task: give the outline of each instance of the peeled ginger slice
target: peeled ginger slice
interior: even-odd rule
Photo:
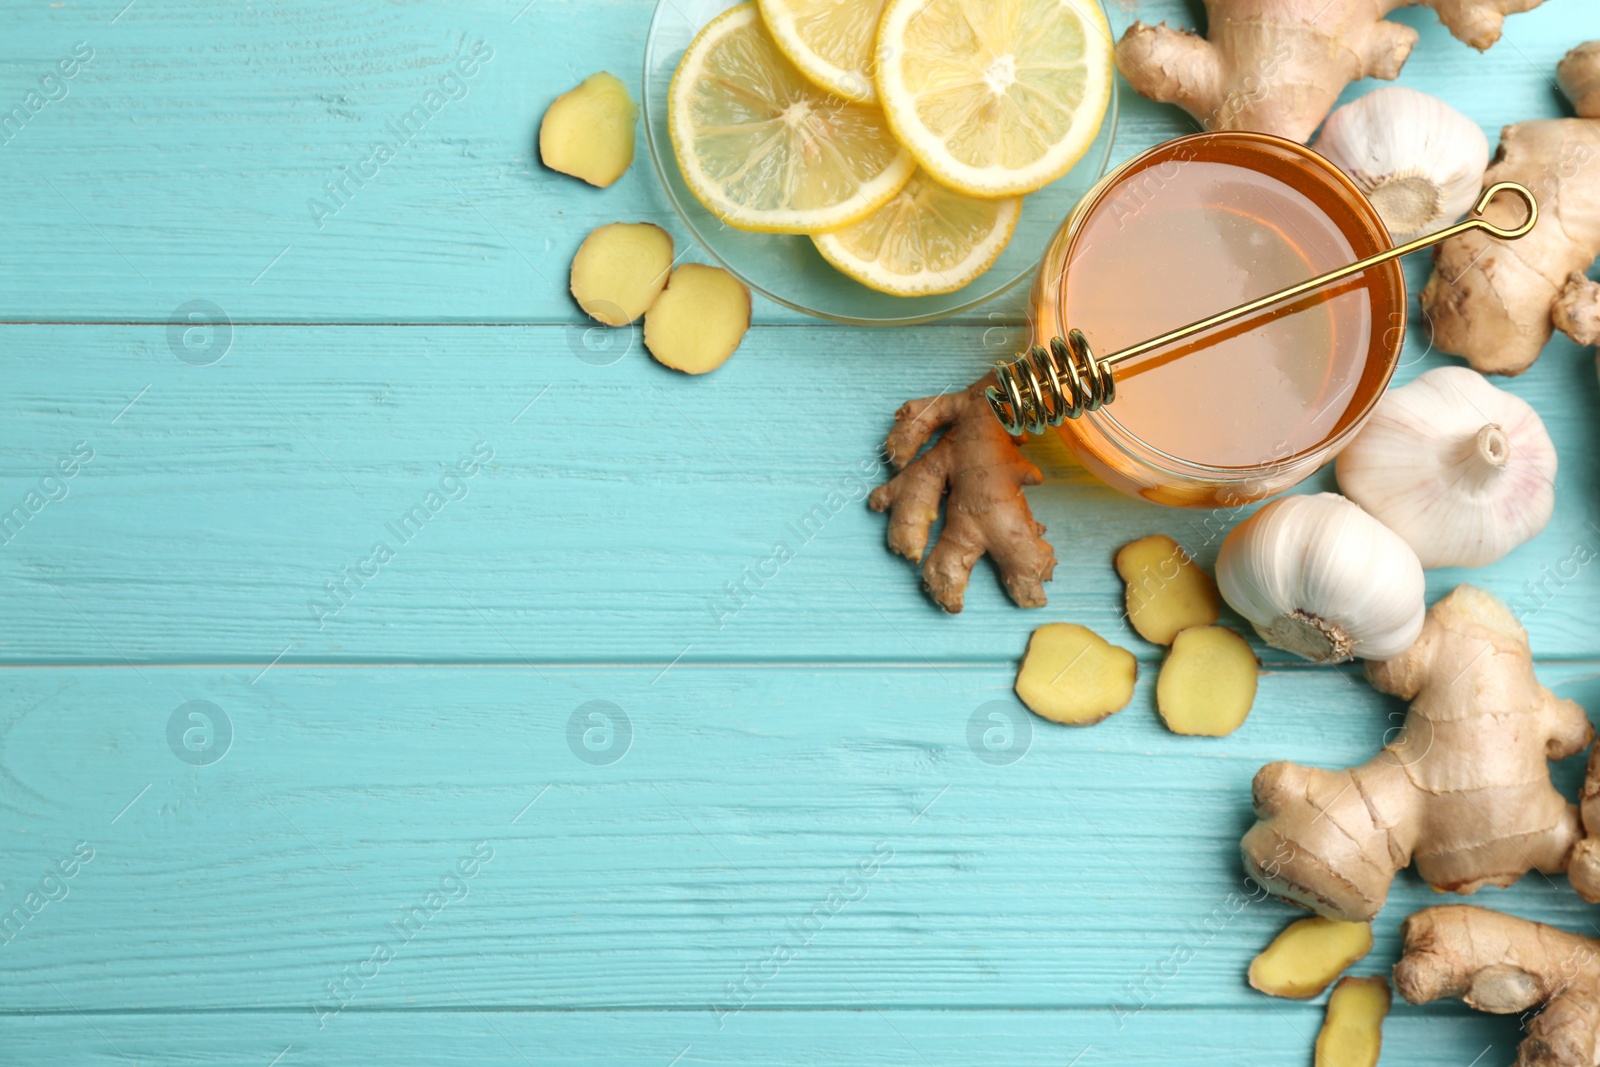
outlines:
[[[1320,917],[1297,920],[1279,934],[1251,963],[1248,974],[1249,985],[1268,995],[1298,999],[1309,999],[1318,995],[1345,970],[1368,953],[1373,945],[1371,924],[1338,921]]]
[[[1201,626],[1178,632],[1157,679],[1157,707],[1168,728],[1177,734],[1218,737],[1228,735],[1241,726],[1251,710],[1258,685],[1259,665],[1248,643],[1232,630],[1217,626]]]
[[[718,368],[738,347],[750,323],[751,299],[747,288],[722,268],[687,263],[673,271],[665,289],[645,314],[644,341],[652,356],[664,366],[690,374],[702,374]]]
[[[1364,978],[1346,978],[1340,980],[1329,1000],[1324,1023],[1315,1044],[1314,1067],[1377,1067],[1382,1041],[1382,1023],[1390,1008],[1391,992],[1387,981],[1382,975]]]
[[[1142,637],[1156,644],[1169,645],[1181,630],[1217,622],[1221,611],[1218,590],[1212,578],[1193,561],[1176,541],[1166,535],[1152,535],[1124,546],[1116,553],[1115,568],[1126,584],[1126,603],[1129,622]]]
[[[577,177],[597,187],[606,187],[614,183],[630,166],[634,155],[636,108],[624,83],[613,75],[603,71],[589,77],[579,85],[556,99],[546,111],[540,126],[539,145],[541,160],[550,169]]]
[[[673,261],[673,240],[662,228],[648,223],[614,223],[595,229],[582,243],[571,264],[570,289],[579,306],[595,320],[610,326],[621,326],[633,322],[647,311],[667,284]]]
[[[1131,701],[1137,676],[1137,662],[1129,651],[1112,645],[1091,630],[1077,624],[1051,623],[1034,630],[1015,683],[1015,691],[1025,705],[1044,718],[1070,725],[1088,725],[1099,722],[1125,707]]]

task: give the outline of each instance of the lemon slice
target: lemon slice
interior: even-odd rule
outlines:
[[[780,49],[811,81],[848,99],[875,104],[878,95],[870,71],[878,23],[885,0],[758,0],[761,16]]]
[[[1022,198],[978,199],[944,189],[920,170],[888,204],[848,228],[811,237],[821,254],[840,271],[876,290],[900,296],[917,296],[949,292],[963,287],[989,268],[1010,240],[1021,212]]]
[[[667,93],[670,136],[687,186],[709,210],[735,228],[765,232],[816,233],[851,225],[885,203],[906,183],[916,166],[910,154],[895,141],[879,108],[840,99],[811,84],[778,50],[751,1],[726,11],[706,26],[688,47]]]
[[[1012,196],[1036,190],[1066,173],[1094,141],[1111,100],[1113,67],[1112,35],[1096,0],[888,0],[880,25],[876,57],[876,77],[880,100],[894,133],[933,177],[954,190],[976,196]]]

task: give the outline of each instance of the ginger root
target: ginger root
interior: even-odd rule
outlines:
[[[1547,762],[1580,752],[1594,737],[1583,708],[1550,692],[1536,680],[1526,632],[1507,608],[1491,594],[1463,584],[1431,607],[1417,643],[1394,660],[1367,663],[1367,679],[1376,689],[1412,701],[1402,729],[1383,751],[1363,766],[1338,772],[1277,761],[1260,769],[1252,786],[1257,822],[1243,837],[1242,850],[1248,872],[1272,893],[1332,919],[1369,920],[1380,911],[1396,871],[1414,862],[1419,875],[1435,889],[1470,894],[1485,885],[1508,886],[1532,868],[1548,873],[1563,871],[1581,834],[1578,813],[1550,784]]]
[[[1251,710],[1258,686],[1259,664],[1248,643],[1234,631],[1217,625],[1187,628],[1176,635],[1169,654],[1161,668],[1157,683],[1157,708],[1169,730],[1181,735],[1222,737],[1240,728]]]
[[[570,290],[581,308],[594,319],[610,326],[624,326],[634,321],[648,310],[666,285],[673,261],[673,240],[666,231],[650,223],[619,223],[601,226],[591,232],[581,245],[572,262],[570,273]]]
[[[1137,674],[1137,662],[1130,652],[1110,644],[1088,628],[1075,624],[1052,623],[1040,627],[1033,632],[1015,683],[1015,692],[1028,708],[1046,719],[1069,725],[1092,725],[1123,709],[1132,700]]]
[[[965,390],[907,402],[897,411],[884,448],[897,474],[872,492],[868,505],[875,511],[889,511],[888,544],[892,550],[914,562],[921,561],[924,587],[945,612],[960,613],[973,566],[986,552],[994,559],[1007,592],[1020,607],[1041,607],[1047,602],[1042,583],[1051,579],[1056,561],[1052,548],[1042,537],[1045,527],[1035,521],[1021,488],[1042,483],[1040,471],[1020,455],[1019,440],[1006,433],[992,412],[983,391],[995,381],[990,374]],[[944,527],[932,549],[928,549],[929,529],[939,516],[940,500],[948,490]],[[923,453],[923,446],[941,429],[940,439]]]
[[[1126,584],[1126,603],[1129,622],[1140,636],[1155,644],[1170,645],[1179,632],[1190,627],[1206,626],[1218,621],[1220,610],[1218,590],[1212,578],[1196,564],[1173,539],[1164,535],[1152,535],[1126,545],[1116,553],[1114,565]]]
[[[1268,995],[1296,999],[1309,999],[1318,995],[1350,966],[1367,955],[1374,945],[1371,924],[1366,922],[1355,923],[1312,917],[1292,922],[1252,961],[1248,973],[1249,985]]]
[[[1584,43],[1571,50],[1558,66],[1558,82],[1562,90],[1574,106],[1579,115],[1590,116],[1600,115],[1600,39]]]
[[[579,85],[556,99],[547,110],[541,123],[538,137],[541,161],[550,169],[576,177],[601,188],[612,185],[632,164],[634,153],[634,132],[637,110],[623,81],[604,71],[591,76]]]
[[[672,272],[665,288],[645,312],[644,342],[651,355],[664,366],[690,374],[701,374],[716,369],[735,352],[750,324],[751,304],[750,290],[722,268],[687,263]]]
[[[1558,327],[1580,344],[1591,344],[1600,336],[1600,288],[1583,278],[1600,251],[1600,67],[1599,40],[1572,50],[1558,67],[1558,82],[1581,118],[1536,120],[1508,126],[1502,131],[1499,153],[1483,179],[1485,187],[1500,181],[1518,181],[1536,194],[1541,216],[1533,231],[1516,242],[1504,242],[1475,231],[1456,236],[1435,248],[1434,271],[1420,299],[1431,325],[1434,346],[1446,353],[1463,356],[1479,372],[1516,375],[1530,367]],[[1499,226],[1514,227],[1523,221],[1523,207],[1516,198],[1501,193],[1484,214]]]
[[[1600,745],[1596,745],[1589,754],[1585,779],[1580,795],[1580,820],[1586,836],[1575,845],[1567,870],[1569,880],[1582,898],[1590,903],[1600,903]]]
[[[1589,280],[1582,272],[1572,272],[1551,311],[1552,325],[1580,345],[1600,345],[1600,284]]]
[[[1187,31],[1135,22],[1116,46],[1116,66],[1134,89],[1148,98],[1181,106],[1208,128],[1269,132],[1304,144],[1331,110],[1345,86],[1366,76],[1394,80],[1418,39],[1415,29],[1383,19],[1397,8],[1422,4],[1434,9],[1451,34],[1482,51],[1499,39],[1504,15],[1536,8],[1543,0],[1206,0],[1209,39]]]
[[[1381,1025],[1389,1010],[1392,997],[1388,981],[1382,975],[1362,978],[1345,978],[1340,980],[1328,1002],[1324,1023],[1315,1044],[1314,1067],[1376,1067],[1379,1061],[1382,1040]]]
[[[1403,954],[1393,970],[1395,986],[1408,1002],[1419,1005],[1447,997],[1459,998],[1476,1010],[1497,1014],[1522,1013],[1542,1006],[1544,1010],[1526,1024],[1527,1035],[1519,1047],[1518,1067],[1591,1067],[1600,1060],[1600,942],[1546,925],[1473,906],[1453,905],[1427,908],[1410,915],[1402,925]]]

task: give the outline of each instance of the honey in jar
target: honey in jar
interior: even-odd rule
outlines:
[[[1033,294],[1035,342],[1079,329],[1101,356],[1392,247],[1374,208],[1337,168],[1303,146],[1268,135],[1230,132],[1199,134],[1163,144],[1113,171],[1080,203],[1047,251]],[[1103,480],[1124,491],[1164,504],[1233,506],[1279,492],[1317,470],[1355,433],[1390,381],[1405,334],[1406,288],[1398,262],[1390,261],[1315,293],[1145,354],[1117,367],[1115,403],[1062,424],[1060,431],[1078,458]]]

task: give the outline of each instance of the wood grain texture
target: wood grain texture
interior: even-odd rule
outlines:
[[[1171,533],[1209,566],[1226,531],[1250,513],[1171,510],[1126,498],[1092,481],[1052,439],[1031,448],[1049,480],[1029,495],[1061,558],[1046,610],[1021,614],[1005,598],[987,561],[979,565],[964,614],[947,618],[921,593],[915,568],[883,548],[884,521],[862,503],[895,404],[965,384],[988,329],[936,327],[894,331],[898,348],[887,352],[874,332],[809,326],[758,329],[716,375],[691,381],[658,366],[635,346],[609,367],[582,361],[584,327],[426,328],[238,327],[221,362],[198,368],[173,357],[164,327],[7,327],[0,357],[0,519],[82,441],[95,453],[56,501],[8,528],[0,552],[0,616],[29,621],[0,631],[0,660],[19,663],[455,660],[560,662],[779,661],[1004,662],[1019,655],[1031,627],[1055,618],[1081,622],[1151,658],[1156,652],[1121,622],[1122,592],[1109,560],[1118,545],[1156,531]],[[1562,339],[1529,374],[1503,384],[1538,407],[1560,447],[1559,508],[1548,530],[1494,567],[1431,574],[1434,597],[1468,579],[1506,598],[1523,613],[1540,657],[1577,658],[1596,652],[1592,618],[1600,572],[1573,559],[1576,546],[1600,553],[1593,419],[1600,397],[1591,360]],[[494,457],[473,479],[440,481],[482,442]],[[1415,347],[1402,379],[1443,361]],[[433,493],[438,512],[407,525],[401,519]],[[388,563],[372,559],[380,542],[395,554]],[[1331,471],[1306,488],[1332,487]]]
[[[94,59],[19,128],[0,136],[0,1064],[898,1064],[1205,1065],[1307,1062],[1322,1007],[1262,999],[1243,984],[1246,962],[1295,912],[1246,897],[1237,855],[1254,769],[1277,757],[1332,767],[1366,759],[1403,710],[1344,671],[1289,666],[1274,652],[1248,724],[1226,740],[1174,738],[1151,708],[1157,652],[1124,626],[1111,552],[1137,535],[1171,532],[1207,564],[1239,515],[1165,511],[1094,484],[1053,440],[1029,446],[1049,480],[1029,494],[1062,559],[1045,611],[1018,612],[981,563],[963,616],[941,616],[861,501],[876,448],[899,401],[959,386],[1027,341],[1022,290],[939,327],[877,331],[822,327],[758,299],[755,328],[727,367],[690,382],[651,363],[633,331],[590,330],[565,292],[569,256],[592,227],[622,218],[655,221],[685,240],[640,148],[633,170],[603,192],[542,170],[532,140],[547,102],[598,68],[638,85],[647,0],[383,2],[98,0],[5,7],[0,45],[0,119],[82,42]],[[1544,535],[1489,569],[1431,574],[1430,596],[1468,579],[1510,600],[1527,622],[1545,682],[1592,708],[1600,704],[1599,577],[1574,554],[1600,546],[1594,360],[1562,340],[1509,388],[1539,408],[1561,451],[1557,515]],[[1548,0],[1483,56],[1450,39],[1426,10],[1395,15],[1422,35],[1401,82],[1444,96],[1486,128],[1561,111],[1550,75],[1565,49],[1600,30],[1588,0]],[[1139,654],[1144,675],[1133,706],[1098,727],[1074,731],[1027,717],[1009,695],[1016,660],[1033,625],[1082,621]],[[1509,1062],[1518,1027],[1447,1004],[1397,1010],[1385,1026],[1385,1065]],[[319,227],[308,206],[481,40],[494,50],[467,88]],[[1534,876],[1474,901],[1583,931],[1597,920],[1561,880]],[[1391,964],[1403,915],[1438,898],[1408,874],[1399,879],[1362,974]],[[1106,0],[1114,22],[1202,20],[1199,0]],[[1125,95],[1122,156],[1173,124],[1172,112]],[[168,325],[187,302],[208,301],[232,326],[188,332]],[[1414,321],[1400,380],[1442,363]],[[1556,769],[1570,795],[1582,770],[1576,758]],[[357,581],[381,540],[394,556]],[[780,539],[795,556],[769,572]]]
[[[752,1013],[719,1030],[699,1013],[531,1013],[471,1011],[350,1014],[319,1033],[307,1018],[252,1014],[164,1015],[126,1014],[95,1015],[92,1028],[71,1015],[0,1019],[0,1063],[31,1066],[46,1061],[96,1067],[125,1067],[131,1063],[266,1064],[281,1054],[280,1067],[380,1062],[398,1067],[480,1067],[484,1064],[550,1064],[577,1067],[665,1067],[675,1059],[683,1065],[809,1067],[850,1063],[873,1067],[922,1067],[991,1062],[1028,1067],[1168,1067],[1177,1061],[1195,1067],[1300,1063],[1320,1024],[1321,1006],[1285,1002],[1250,1012],[1150,1011],[1119,1030],[1109,1013],[960,1011]],[[1487,1052],[1484,1062],[1504,1063],[1518,1037],[1513,1019],[1426,1011],[1395,1014],[1384,1024],[1384,1063],[1438,1063],[1439,1049]]]
[[[1168,734],[1152,708],[1154,672],[1146,671],[1132,706],[1099,726],[1073,729],[1034,720],[1011,699],[1009,668],[800,669],[676,667],[670,670],[461,668],[63,669],[1,671],[0,803],[15,833],[0,841],[1,917],[82,841],[94,850],[59,899],[7,932],[0,1012],[55,1011],[61,999],[116,1011],[447,1007],[457,1002],[518,1009],[792,1010],[830,1007],[1092,1009],[1263,1007],[1242,979],[1249,960],[1297,911],[1247,887],[1238,856],[1254,771],[1274,758],[1341,767],[1366,761],[1405,710],[1346,672],[1303,669],[1265,675],[1256,711],[1236,735],[1211,741]],[[1594,917],[1563,879],[1534,875],[1477,901],[1580,930]],[[232,736],[222,759],[199,767],[176,758],[168,723],[193,701],[209,701],[214,739]],[[1438,897],[1407,874],[1379,919],[1371,970],[1397,957],[1399,920]],[[1543,667],[1547,684],[1592,706],[1600,697],[1600,662]],[[1561,765],[1562,787],[1574,789],[1583,759]]]
[[[81,41],[94,52],[87,66],[0,146],[8,230],[0,249],[0,320],[164,322],[188,300],[208,299],[238,321],[413,322],[578,322],[581,316],[566,293],[567,266],[581,239],[595,226],[621,219],[655,221],[688,240],[658,188],[641,138],[633,168],[608,190],[544,171],[533,144],[539,118],[552,99],[597,69],[611,69],[637,91],[651,5],[643,0],[468,2],[401,5],[362,0],[331,6],[308,0],[267,0],[234,4],[93,2],[7,8],[7,41],[0,53],[0,112],[14,107]],[[1506,122],[1554,111],[1553,64],[1584,32],[1582,0],[1557,0],[1507,23],[1506,44],[1481,57],[1443,32],[1430,12],[1402,13],[1424,36],[1402,82],[1440,90],[1494,134]],[[414,107],[479,40],[493,51],[460,99],[449,101],[370,179],[357,186],[342,172],[370,158],[373,143]],[[1202,16],[1189,0],[1107,0],[1114,26],[1144,19],[1192,26]],[[1149,145],[1147,129],[1172,130],[1172,114],[1125,91],[1124,145]],[[1024,295],[1020,288],[998,305],[967,314],[970,322],[1020,321]],[[798,321],[798,315],[761,300],[757,321]],[[330,218],[310,210],[316,199],[339,208]],[[323,188],[344,181],[343,207]]]

